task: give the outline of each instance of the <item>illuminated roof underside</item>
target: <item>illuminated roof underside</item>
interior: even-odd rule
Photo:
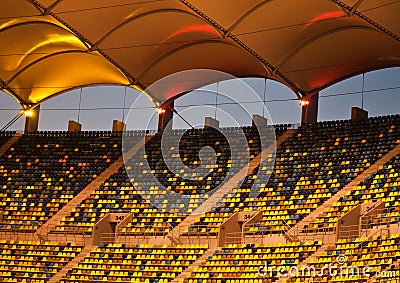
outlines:
[[[302,96],[310,95],[336,82],[363,72],[400,65],[400,1],[386,0],[248,0],[244,1],[214,0],[44,0],[37,1],[18,0],[2,0],[0,13],[0,87],[15,98],[23,105],[34,105],[63,92],[84,86],[102,84],[125,85],[144,89],[164,76],[188,69],[212,69],[222,71],[237,77],[268,77],[283,83]],[[211,78],[199,78],[184,85],[189,90],[213,82]],[[161,103],[178,94],[170,91],[165,93],[152,95],[155,101]]]

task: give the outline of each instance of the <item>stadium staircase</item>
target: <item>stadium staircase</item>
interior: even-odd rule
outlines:
[[[60,210],[47,222],[41,227],[37,230],[36,234],[40,240],[44,241],[49,240],[50,232],[52,230],[56,227],[57,223],[61,221],[63,217],[67,217],[76,206],[84,200],[90,196],[90,194],[100,187],[110,176],[118,172],[119,168],[124,165],[123,159],[129,159],[133,157],[144,144],[144,139],[140,139],[140,141],[135,145],[123,156],[121,156],[115,161],[104,171],[95,179],[90,183],[75,197],[70,201]]]
[[[24,134],[20,133],[15,133],[15,135],[10,138],[7,142],[0,147],[0,156],[4,155],[7,150]]]
[[[48,282],[49,283],[58,283],[67,273],[70,270],[77,264],[84,259],[84,258],[92,249],[96,247],[97,246],[87,245],[86,245],[78,255],[72,260],[67,264],[51,278]]]
[[[276,143],[265,149],[248,163],[248,166],[245,166],[215,192],[205,201],[196,209],[172,230],[167,236],[172,242],[176,244],[180,243],[179,238],[190,225],[196,221],[202,213],[206,212],[211,210],[211,208],[216,206],[217,202],[225,195],[231,193],[236,186],[243,178],[248,172],[252,172],[260,164],[268,158],[268,154],[275,151],[273,147],[278,148],[285,140],[289,138],[294,134],[295,130],[288,130],[277,139]]]
[[[384,166],[385,162],[386,163],[394,157],[400,152],[400,144],[399,144],[386,154],[353,180],[344,187],[322,205],[320,206],[312,212],[301,221],[295,225],[286,233],[289,238],[298,239],[295,235],[296,233],[300,234],[304,226],[315,221],[318,216],[323,213],[326,209],[330,207],[336,202],[337,202],[349,192],[351,191],[367,178]]]
[[[189,266],[182,272],[170,282],[172,283],[176,283],[183,282],[183,281],[187,276],[191,274],[196,267],[198,267],[204,262],[208,259],[208,257],[213,255],[215,251],[215,249],[213,248],[209,248],[206,252]]]
[[[327,244],[324,244],[318,248],[313,254],[306,258],[301,262],[297,265],[297,269],[300,273],[302,271],[303,267],[309,267],[311,262],[316,259],[317,259],[319,255],[331,248],[331,245]],[[287,278],[288,277],[280,277],[279,279],[274,282],[275,283],[285,283]],[[307,269],[305,269],[306,271],[304,272],[307,272]]]

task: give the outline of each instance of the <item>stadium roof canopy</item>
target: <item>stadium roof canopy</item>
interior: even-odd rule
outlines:
[[[193,69],[212,69],[225,72],[237,77],[266,77],[279,81],[293,89],[300,97],[312,94],[336,82],[363,72],[400,65],[400,1],[385,0],[218,0],[8,0],[2,0],[0,10],[0,87],[19,101],[23,106],[34,105],[63,92],[85,86],[101,84],[129,85],[143,90],[162,77],[179,71]],[[215,82],[216,78],[204,77],[178,82],[176,87],[153,97],[154,101],[161,103],[185,90],[190,90],[206,84]]]

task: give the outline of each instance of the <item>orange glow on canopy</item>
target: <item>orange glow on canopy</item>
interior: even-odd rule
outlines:
[[[44,40],[40,42],[33,46],[28,50],[21,56],[16,64],[16,66],[13,66],[13,69],[17,69],[28,56],[41,48],[46,46],[49,45],[65,44],[67,46],[72,49],[79,49],[84,50],[85,48],[84,44],[76,37],[73,35],[48,34]]]
[[[339,18],[345,16],[345,13],[342,11],[332,11],[334,12],[330,12],[324,13],[313,18],[304,26],[302,30],[303,30],[316,23],[322,21],[326,20],[331,19]]]
[[[180,29],[167,36],[162,42],[163,43],[169,40],[174,37],[178,36],[182,34],[196,32],[211,33],[215,35],[219,35],[218,34],[214,28],[208,25],[196,25],[194,26],[187,26]]]

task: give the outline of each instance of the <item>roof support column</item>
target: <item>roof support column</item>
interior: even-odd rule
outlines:
[[[302,124],[307,123],[314,123],[318,121],[318,110],[319,96],[319,92],[316,93],[306,100],[302,100],[301,107],[302,105]]]
[[[26,114],[25,127],[25,132],[35,132],[39,129],[38,128],[40,109],[40,105],[37,106],[27,112],[30,114]]]
[[[165,130],[172,130],[173,119],[174,107],[174,100],[171,100],[171,101],[161,106],[158,110],[159,117],[158,126],[158,132],[161,133]]]

